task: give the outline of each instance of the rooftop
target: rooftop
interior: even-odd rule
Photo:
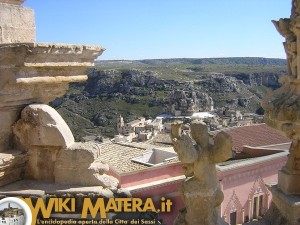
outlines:
[[[220,171],[225,171],[239,168],[249,166],[256,164],[263,163],[267,161],[272,161],[283,157],[287,157],[288,153],[288,152],[285,151],[274,154],[258,157],[244,159],[230,160],[217,164],[217,170]]]
[[[143,144],[131,144],[111,143],[101,144],[101,160],[109,164],[110,168],[117,173],[120,174],[151,168],[150,166],[144,165],[140,163],[134,162],[131,160],[132,158],[141,157],[153,149],[154,147],[153,145]],[[178,162],[178,158],[174,160],[171,160],[166,163]],[[163,148],[164,150],[173,151],[172,148]]]
[[[161,141],[171,142],[169,134],[165,134],[160,136],[159,140],[153,140],[141,143],[107,143],[101,144],[101,160],[108,163],[113,171],[119,174],[123,174],[151,168],[152,166],[132,161],[133,158],[142,158],[154,149],[157,148],[169,151],[175,153],[172,146],[166,147],[167,145],[157,144]],[[244,147],[259,147],[259,149],[274,150],[277,152],[282,152],[279,150],[286,150],[290,140],[282,135],[276,130],[267,126],[266,124],[260,124],[249,126],[228,128],[222,130],[230,134],[233,140],[233,149],[236,151],[243,151]],[[256,156],[245,159],[240,159],[232,160],[219,164],[222,166],[243,163],[257,159],[262,157],[254,157]],[[163,165],[180,161],[176,158],[166,162]],[[210,134],[216,135],[220,130],[211,132]],[[269,156],[269,153],[264,154]]]
[[[250,146],[254,147],[279,144],[290,142],[290,139],[284,136],[278,131],[273,128],[270,127],[265,124],[257,124],[257,125],[237,127],[228,128],[211,132],[210,133],[210,134],[215,135],[221,131],[225,131],[227,133],[232,137],[233,143],[233,150],[238,151],[243,151],[243,146],[247,145]]]
[[[214,117],[216,116],[208,112],[198,112],[196,113],[192,113],[194,114],[190,117],[193,118],[201,118],[199,119],[210,118]]]

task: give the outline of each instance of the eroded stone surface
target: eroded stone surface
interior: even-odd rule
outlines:
[[[15,5],[20,5],[27,0],[0,0],[0,3],[3,3]]]
[[[111,176],[105,174],[109,169],[108,164],[101,162],[100,158],[101,150],[100,146],[98,144],[91,142],[87,142],[85,143],[75,143],[67,149],[64,150],[59,153],[55,167],[55,182],[63,184],[74,184],[88,186],[93,186],[98,185],[107,188],[111,189],[116,190],[120,182],[115,178]],[[78,174],[80,176],[74,176],[74,174]]]
[[[19,180],[23,178],[23,176],[25,169],[25,165],[28,159],[27,158],[26,154],[24,152],[16,151],[12,151],[14,152],[6,153],[0,153],[0,175],[5,174],[5,176],[0,176],[0,186],[2,186]]]
[[[274,204],[275,203],[271,203],[270,207],[267,212],[265,216],[264,216],[262,220],[245,223],[248,225],[290,225],[288,221],[283,216],[278,209]]]
[[[1,17],[0,22],[0,43],[7,43],[30,42],[35,42],[36,37],[35,36],[35,25],[34,14],[33,10],[25,7],[19,6],[25,1],[15,0],[0,0],[0,13]]]
[[[120,190],[117,189],[119,183],[117,179],[105,174],[109,170],[108,166],[99,159],[101,153],[100,148],[97,144],[87,143],[75,143],[73,135],[66,123],[54,109],[45,104],[65,94],[70,82],[79,82],[87,80],[86,69],[94,65],[94,61],[104,50],[101,46],[56,44],[50,43],[35,43],[35,23],[33,10],[20,6],[24,0],[0,0],[0,119],[1,123],[0,130],[0,152],[13,151],[10,149],[19,149],[23,158],[9,153],[0,153],[0,186],[23,178],[54,183],[88,186],[98,186],[110,193],[115,192],[111,197]],[[120,191],[123,196],[125,192]]]
[[[28,106],[22,111],[21,118],[14,126],[13,130],[18,140],[21,144],[27,148],[29,148],[32,146],[48,146],[66,148],[71,146],[74,142],[74,138],[72,133],[68,126],[56,110],[51,107],[47,105],[41,104],[33,104]]]
[[[20,44],[10,44],[0,45],[0,107],[8,106],[13,107],[35,103],[42,103],[46,104],[58,97],[60,97],[67,91],[69,82],[79,82],[84,81],[88,78],[85,74],[87,68],[94,65],[94,59],[105,50],[98,46],[74,45],[43,43],[30,43]]]
[[[184,202],[185,208],[182,210],[174,223],[176,225],[189,225],[200,224],[205,225],[220,224],[224,223],[220,218],[217,208],[222,202],[224,197],[217,178],[215,164],[220,163],[232,157],[232,141],[230,136],[224,132],[220,132],[213,140],[209,138],[207,126],[204,122],[195,121],[191,123],[191,138],[188,134],[182,133],[181,129],[182,123],[180,122],[173,124],[172,123],[171,136],[175,151],[177,152],[179,158],[185,165],[185,174],[187,178],[183,183],[181,187],[180,192]]]
[[[54,182],[55,178],[54,169],[57,156],[60,151],[70,146],[74,143],[74,138],[68,126],[58,113],[51,106],[40,104],[34,104],[26,107],[21,114],[21,118],[13,127],[13,131],[15,135],[17,146],[21,149],[25,150],[28,154],[28,158],[29,162],[26,168],[25,178],[50,182]]]
[[[98,46],[76,45],[57,44],[45,43],[15,43],[13,44],[0,44],[0,120],[4,121],[0,128],[0,153],[12,148],[11,138],[12,136],[11,127],[18,117],[21,110],[27,105],[34,103],[42,103],[46,104],[58,97],[64,95],[70,82],[79,82],[84,81],[88,78],[85,74],[87,68],[93,65],[94,59],[105,50]]]
[[[25,174],[25,178],[29,179],[66,184],[73,184],[87,186],[93,186],[97,185],[114,190],[116,190],[119,184],[117,179],[105,174],[109,169],[108,165],[100,161],[101,150],[100,146],[94,142],[78,143],[74,143],[74,138],[68,126],[58,113],[50,106],[42,104],[35,104],[27,106],[22,112],[20,120],[14,125],[13,130],[19,147],[23,149],[27,152],[29,161],[26,168]]]
[[[283,192],[276,185],[274,186],[268,187],[272,194],[272,206],[270,212],[268,212],[265,218],[265,221],[269,221],[279,225],[288,225],[286,224],[292,225],[296,224],[295,225],[300,223],[299,219],[300,217],[300,207],[299,203],[300,201],[300,197],[295,195],[287,195]]]
[[[263,224],[287,225],[285,224],[294,225],[299,224],[300,210],[300,201],[299,197],[300,193],[300,107],[300,51],[300,0],[293,0],[291,17],[288,19],[281,19],[278,21],[272,21],[278,31],[285,39],[284,45],[287,57],[288,75],[281,79],[282,87],[268,94],[263,100],[262,105],[265,110],[265,120],[267,124],[279,130],[292,140],[290,151],[286,165],[278,172],[278,187],[274,188],[270,188],[273,197],[272,202],[273,205],[263,220]]]
[[[293,141],[290,149],[290,153],[286,164],[279,173],[279,177],[278,184],[280,189],[286,194],[300,194],[300,141],[300,109],[299,111],[300,100],[299,96],[300,92],[300,56],[299,58],[300,50],[300,22],[299,18],[300,12],[300,0],[293,0],[292,5],[292,13],[290,19],[281,19],[278,21],[272,21],[278,31],[285,39],[284,45],[287,56],[287,62],[289,75],[281,79],[282,87],[273,92],[270,92],[264,99],[262,105],[265,110],[265,120],[267,124],[279,130]]]

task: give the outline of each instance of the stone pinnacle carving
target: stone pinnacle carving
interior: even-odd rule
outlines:
[[[179,158],[184,164],[185,174],[187,177],[183,183],[180,191],[184,201],[185,207],[177,218],[174,224],[177,225],[193,225],[197,224],[206,225],[220,224],[217,208],[222,202],[224,197],[217,178],[215,164],[219,163],[231,158],[232,152],[232,141],[230,136],[224,132],[220,132],[213,140],[209,136],[206,124],[198,121],[191,122],[191,135],[183,133],[181,129],[182,123],[179,122],[172,124],[171,136],[175,151],[177,152]]]
[[[287,57],[288,76],[281,78],[282,87],[268,94],[263,100],[262,105],[265,110],[265,122],[269,125],[277,129],[291,139],[292,143],[289,151],[290,153],[286,164],[278,173],[278,185],[269,186],[269,189],[272,193],[272,203],[266,217],[264,218],[265,224],[269,224],[268,221],[277,221],[273,224],[286,225],[298,225],[300,216],[300,166],[300,0],[292,0],[292,9],[290,18],[281,19],[278,21],[272,21],[278,31],[285,39],[284,46]]]
[[[300,145],[299,141],[300,137],[300,70],[300,0],[293,0],[291,17],[288,19],[281,19],[278,21],[272,21],[278,31],[285,39],[284,46],[287,56],[288,76],[286,76],[281,79],[282,87],[273,92],[269,93],[264,99],[262,105],[265,110],[265,120],[267,124],[279,130],[292,140],[292,143],[287,163],[279,173],[278,187],[286,194],[300,194]]]

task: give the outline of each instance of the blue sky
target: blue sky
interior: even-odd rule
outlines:
[[[187,58],[255,56],[260,57],[285,58],[284,50],[281,43],[285,40],[276,32],[271,20],[290,16],[291,0],[90,0],[86,1],[62,0],[27,0],[24,5],[34,9],[36,17],[37,42],[51,42],[75,44],[95,44],[103,46],[106,50],[99,59],[139,59],[162,58]]]

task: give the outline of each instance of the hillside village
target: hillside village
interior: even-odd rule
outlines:
[[[239,111],[224,109],[220,109],[215,111],[209,112],[198,112],[192,113],[189,117],[188,113],[186,116],[175,116],[168,114],[163,114],[157,117],[153,120],[147,120],[143,117],[141,117],[136,120],[126,123],[124,123],[124,118],[120,115],[117,121],[117,128],[118,135],[115,135],[113,141],[118,142],[132,142],[147,141],[156,136],[162,134],[170,133],[171,129],[171,124],[176,121],[181,121],[185,123],[185,129],[189,131],[189,123],[195,120],[200,120],[206,123],[209,131],[219,130],[230,127],[235,127],[248,126],[263,123],[263,116],[252,113],[245,113],[243,114]],[[95,135],[94,140],[98,139]],[[91,140],[91,136],[90,138],[86,140]]]
[[[86,136],[100,136],[112,138],[116,135],[117,118],[121,114],[126,123],[142,117],[152,120],[161,114],[183,115],[190,115],[189,111],[199,112],[210,112],[212,108],[219,109],[226,108],[244,113],[254,113],[262,115],[263,111],[260,105],[261,99],[266,93],[268,89],[276,89],[281,85],[278,81],[281,76],[287,73],[286,69],[285,60],[254,58],[229,58],[225,60],[219,59],[212,59],[208,61],[204,59],[180,59],[137,61],[124,62],[120,61],[98,61],[93,69],[88,70],[88,79],[86,83],[78,84],[72,84],[66,95],[50,103],[63,117],[69,125],[77,141]]]

